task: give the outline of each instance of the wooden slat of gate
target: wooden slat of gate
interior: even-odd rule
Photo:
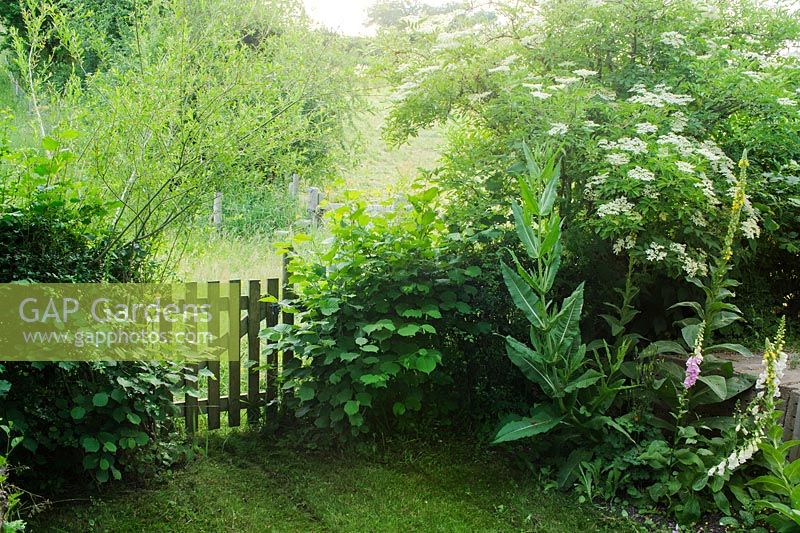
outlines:
[[[197,430],[198,414],[197,404],[198,398],[194,395],[190,394],[188,389],[192,389],[196,392],[198,388],[197,376],[199,368],[197,364],[190,364],[185,372],[190,376],[194,376],[194,380],[185,378],[184,382],[187,389],[185,400],[185,418],[186,432],[193,433]],[[197,283],[186,283],[186,304],[197,304]]]
[[[228,425],[232,427],[239,427],[241,418],[240,409],[240,390],[241,370],[240,347],[241,337],[240,333],[241,309],[240,299],[241,291],[241,280],[230,280],[229,285],[228,310],[228,320],[229,324],[227,353],[229,364],[229,388]]]
[[[258,423],[260,416],[259,396],[260,380],[259,360],[260,354],[259,334],[260,326],[260,307],[261,289],[259,280],[250,280],[248,290],[247,328],[248,358],[249,367],[248,372],[248,407],[247,414],[248,424],[253,425]]]
[[[283,257],[283,266],[281,279],[283,283],[282,292],[282,300],[293,299],[293,294],[291,285],[289,281],[288,268],[289,260],[289,256],[288,254]],[[292,350],[286,350],[281,355],[281,367],[284,367],[294,356]],[[282,323],[291,325],[294,324],[294,314],[284,312],[282,315]],[[291,393],[290,392],[284,391],[284,396]],[[281,408],[282,410],[286,402],[283,402]]]
[[[220,363],[218,359],[208,361],[207,366],[213,375],[208,381],[208,429],[212,430],[220,428]],[[220,318],[219,314],[220,290],[220,285],[218,281],[208,283],[208,303],[210,304],[211,314],[209,325],[210,333],[218,337],[220,332]]]
[[[277,386],[278,388],[277,377],[277,353],[273,352],[267,355],[266,366],[267,368],[266,373],[265,386],[266,392],[265,396],[267,416],[276,412]],[[267,279],[267,294],[279,298],[280,280],[276,279]],[[268,304],[266,310],[266,325],[269,327],[277,325],[278,321],[278,314],[271,312]]]

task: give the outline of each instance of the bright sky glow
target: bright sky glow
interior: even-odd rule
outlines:
[[[368,8],[378,0],[303,0],[308,15],[315,21],[330,29],[346,35],[369,35],[375,32],[366,26]],[[450,0],[425,0],[422,2],[431,5],[445,5]]]

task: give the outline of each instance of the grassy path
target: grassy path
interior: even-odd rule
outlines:
[[[399,451],[381,456],[355,457],[351,455],[327,454],[275,447],[259,437],[234,434],[225,440],[213,437],[209,456],[193,463],[160,486],[126,490],[118,486],[111,495],[82,504],[57,507],[44,513],[31,526],[32,531],[196,532],[321,531],[361,532],[366,531],[531,531],[535,532],[636,531],[634,524],[579,505],[569,496],[542,492],[527,476],[514,470],[499,453],[476,450],[464,445],[441,445],[434,447],[406,443]]]

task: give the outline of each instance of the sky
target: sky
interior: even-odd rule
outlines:
[[[369,35],[371,31],[366,27],[367,9],[378,0],[304,0],[307,13],[312,19],[333,30],[348,35]],[[423,2],[432,5],[441,5],[446,3],[450,0],[423,0]]]

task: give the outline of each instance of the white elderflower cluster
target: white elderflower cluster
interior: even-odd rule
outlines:
[[[606,161],[610,164],[615,166],[619,166],[624,165],[630,162],[630,156],[625,153],[617,152],[615,153],[611,153],[606,156]]]
[[[493,93],[491,91],[480,93],[469,95],[468,98],[471,102],[478,102],[482,101],[486,99],[492,95],[492,94]]]
[[[721,148],[712,141],[706,140],[701,143],[700,148],[696,150],[697,153],[704,156],[709,162],[714,170],[725,177],[730,183],[735,183],[737,179],[733,171],[735,166],[734,162],[723,152]]]
[[[674,242],[670,244],[670,251],[674,253],[680,263],[683,270],[689,277],[705,276],[708,272],[708,266],[703,258],[698,260],[690,256],[687,251],[685,244]]]
[[[594,175],[587,179],[584,189],[584,195],[587,199],[591,200],[595,200],[597,197],[597,193],[596,188],[602,186],[606,181],[608,177],[608,171],[600,174]]]
[[[630,250],[635,246],[636,242],[636,235],[629,235],[624,238],[617,239],[613,246],[613,251],[616,255],[620,255],[624,250]]]
[[[672,118],[671,131],[675,133],[682,133],[685,129],[688,124],[687,118],[685,114],[679,111],[673,113]]]
[[[648,122],[644,122],[640,123],[636,123],[635,127],[637,134],[643,135],[657,132],[658,126]]]
[[[654,181],[655,179],[655,174],[651,171],[640,166],[636,166],[628,171],[627,175],[630,178],[645,182]]]
[[[703,214],[699,212],[696,212],[691,215],[691,219],[692,223],[701,228],[707,227],[708,223]]]
[[[764,77],[765,76],[761,73],[753,71],[744,71],[742,74],[754,80],[759,81],[763,81]]]
[[[421,68],[417,70],[417,75],[424,75],[441,70],[443,66],[436,64]]]
[[[674,48],[680,48],[684,46],[686,41],[684,35],[678,32],[674,31],[669,31],[661,34],[661,42],[665,44]]]
[[[695,171],[694,165],[690,163],[683,161],[676,161],[675,163],[676,169],[677,167],[679,171],[691,174]]]
[[[760,236],[761,230],[759,223],[759,218],[758,213],[751,203],[749,198],[745,196],[745,202],[743,209],[745,217],[741,223],[741,229],[745,238],[750,239],[756,239]]]
[[[631,102],[639,103],[658,108],[662,108],[668,105],[685,105],[693,100],[692,96],[677,94],[669,92],[670,88],[662,84],[656,85],[652,91],[646,89],[642,84],[638,84],[630,89],[635,95],[628,100]]]
[[[608,216],[616,216],[633,214],[634,206],[626,197],[622,196],[599,206],[597,210],[597,214],[599,218],[604,218]]]
[[[588,119],[584,121],[583,126],[587,129],[592,130],[598,128],[600,125],[595,122],[591,120]]]
[[[689,157],[695,154],[695,147],[691,140],[681,135],[671,132],[658,137],[657,144],[664,146],[668,145],[674,147],[682,157]]]
[[[656,262],[663,261],[667,256],[667,252],[665,246],[662,245],[655,242],[651,242],[648,247],[645,251],[646,259],[652,262]]]
[[[547,134],[553,136],[557,136],[564,135],[568,132],[569,126],[563,123],[552,123],[550,130],[548,130]]]
[[[417,82],[409,81],[399,86],[396,90],[391,96],[390,99],[394,101],[402,100],[409,96],[411,92],[419,86]]]
[[[489,73],[506,72],[510,72],[511,68],[510,65],[498,65],[498,66],[487,69],[488,74]]]
[[[795,100],[788,98],[779,98],[778,100],[777,98],[777,103],[783,106],[797,107],[797,103]]]
[[[565,86],[576,82],[580,81],[580,79],[576,77],[554,77],[554,80],[557,84]]]
[[[715,206],[721,204],[717,197],[713,182],[704,174],[701,174],[699,181],[694,186],[701,190],[710,205]]]
[[[601,139],[597,144],[602,148],[608,150],[617,150],[629,152],[633,154],[641,154],[647,152],[647,143],[641,139],[633,137],[622,137],[616,141],[609,141],[606,139]]]
[[[537,90],[533,90],[530,94],[534,97],[539,99],[544,100],[551,97],[553,95],[552,94],[545,92]]]
[[[578,69],[571,72],[574,72],[572,73],[582,78],[584,78],[596,75],[597,71],[590,70],[584,69]]]
[[[650,184],[649,184],[644,187],[643,195],[646,197],[653,200],[656,200],[661,196],[657,188]]]

